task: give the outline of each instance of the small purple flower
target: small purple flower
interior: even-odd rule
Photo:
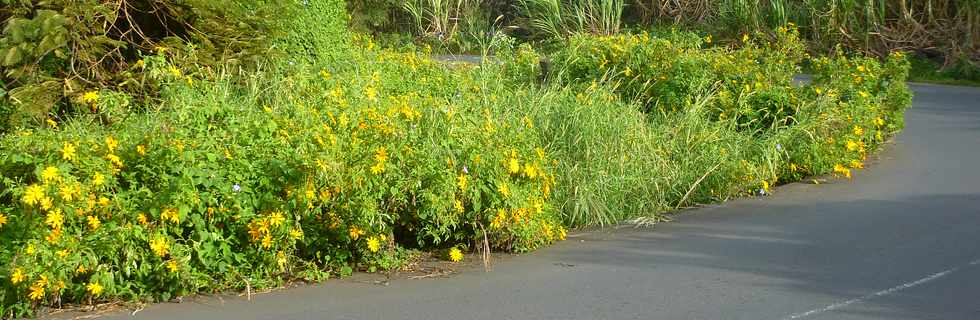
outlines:
[[[467,174],[469,173],[468,168],[465,164],[462,169],[463,172]]]
[[[237,193],[241,191],[241,186],[237,183],[232,186],[232,191]]]

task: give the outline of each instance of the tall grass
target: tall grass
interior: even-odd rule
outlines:
[[[619,32],[622,25],[623,13],[626,6],[625,0],[518,0],[518,8],[526,21],[526,25],[541,37],[546,38],[559,39],[575,33],[583,32],[601,35],[611,35]]]
[[[417,33],[420,34],[433,34],[445,37],[445,36],[454,34],[459,30],[461,23],[466,15],[473,13],[479,8],[480,0],[409,0],[403,3],[403,9],[411,18]]]

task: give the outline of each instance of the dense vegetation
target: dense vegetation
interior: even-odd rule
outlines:
[[[980,2],[973,0],[954,1],[944,0],[907,1],[899,0],[703,0],[683,1],[637,0],[372,0],[368,1],[348,1],[357,28],[369,31],[390,42],[421,42],[449,52],[471,52],[480,47],[482,33],[504,31],[522,40],[547,44],[557,42],[583,32],[598,35],[612,35],[624,30],[644,30],[668,28],[695,30],[712,37],[715,42],[738,43],[744,34],[766,33],[788,24],[796,24],[811,54],[832,54],[836,52],[871,54],[882,57],[898,50],[910,54],[916,64],[914,76],[919,80],[958,80],[963,83],[980,83]]]
[[[768,192],[773,185],[831,172],[848,179],[874,149],[902,128],[902,116],[911,99],[904,81],[910,66],[904,55],[808,57],[800,32],[790,24],[720,45],[698,34],[678,31],[656,32],[575,33],[547,51],[551,62],[541,62],[542,53],[500,32],[478,34],[481,50],[496,52],[500,63],[448,66],[432,61],[424,48],[381,49],[371,37],[349,35],[343,1],[54,1],[38,2],[1,0],[7,5],[0,13],[6,20],[0,51],[19,56],[4,64],[0,105],[6,119],[0,139],[0,318],[29,315],[44,307],[117,301],[161,301],[188,294],[274,287],[293,280],[316,281],[357,271],[391,270],[399,267],[411,249],[447,251],[458,261],[460,250],[530,251],[563,239],[569,227],[609,224],[636,217],[658,217],[675,208]],[[815,76],[809,85],[792,82],[803,61],[811,61]],[[141,22],[163,24],[170,33],[149,35]]]

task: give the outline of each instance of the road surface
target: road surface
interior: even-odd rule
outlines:
[[[692,210],[677,216],[675,221],[649,229],[619,228],[574,234],[569,240],[531,254],[498,260],[490,274],[477,269],[445,278],[395,281],[386,286],[338,280],[256,296],[250,302],[240,298],[197,297],[193,302],[153,304],[135,314],[137,319],[710,319],[980,319],[980,89],[932,85],[913,85],[916,94],[913,108],[907,112],[907,129],[852,181],[832,181],[822,185],[794,184],[781,187],[774,196],[734,201],[718,206]],[[111,319],[133,319],[128,311],[107,315]]]

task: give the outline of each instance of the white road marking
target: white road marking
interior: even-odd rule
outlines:
[[[936,273],[912,282],[907,283],[852,299],[833,304],[820,308],[791,315],[782,319],[785,320],[799,319],[825,312],[842,308],[854,304],[863,302],[870,299],[891,294],[899,291],[917,286],[943,277],[967,267],[974,266],[980,264],[980,258],[967,264],[958,266],[947,270]]]

